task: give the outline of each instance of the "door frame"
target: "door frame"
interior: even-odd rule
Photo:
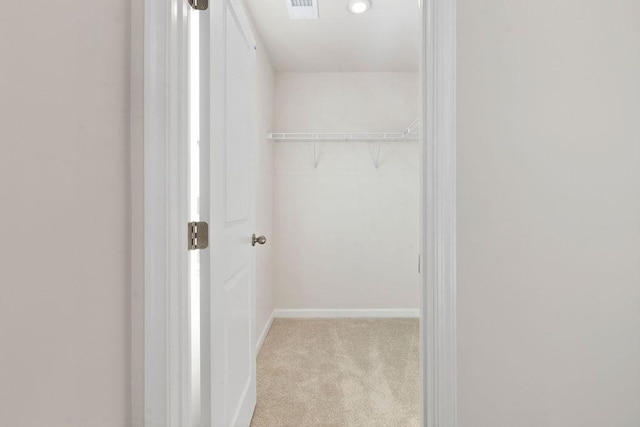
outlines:
[[[135,0],[132,4],[132,71],[131,82],[132,102],[131,121],[132,145],[131,164],[132,186],[132,331],[131,336],[132,426],[189,426],[190,389],[189,385],[190,361],[188,356],[189,342],[188,317],[184,309],[189,300],[188,289],[182,285],[188,281],[187,243],[188,201],[188,139],[188,111],[187,50],[183,48],[188,40],[187,14],[190,6],[186,0]]]
[[[130,349],[130,425],[137,427],[164,427],[187,425],[189,359],[184,357],[189,344],[185,314],[181,311],[188,298],[185,288],[180,286],[186,278],[186,264],[180,255],[186,243],[186,194],[179,189],[186,188],[186,145],[174,144],[181,132],[186,132],[186,76],[182,75],[186,59],[185,44],[188,37],[186,23],[187,0],[134,0],[132,4],[131,48],[130,113],[131,245],[129,249],[131,274]],[[421,356],[423,411],[423,425],[427,427],[457,427],[456,292],[456,0],[423,0],[421,9],[422,35],[420,68],[423,134],[422,153],[422,229],[420,238],[425,267],[421,276]]]
[[[423,403],[423,425],[430,427],[457,427],[457,421],[456,288],[456,44],[456,0],[425,0],[422,10],[422,39],[420,69],[421,73],[422,121],[422,223],[421,244],[425,267],[422,275],[421,328],[421,351]]]

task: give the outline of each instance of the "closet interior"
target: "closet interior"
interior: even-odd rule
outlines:
[[[419,81],[419,8],[417,0],[245,0],[256,40],[256,98],[258,142],[256,165],[257,230],[268,239],[257,255],[256,288],[257,373],[258,398],[252,426],[310,425],[420,425],[419,332],[419,270],[420,124]]]

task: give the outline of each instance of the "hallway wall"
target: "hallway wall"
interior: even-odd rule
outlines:
[[[16,427],[46,426],[109,427],[129,425],[130,390],[129,317],[130,250],[129,245],[130,213],[129,147],[130,1],[87,2],[35,0],[31,2],[4,2],[0,20],[0,244],[0,425]]]
[[[634,427],[640,425],[640,125],[640,1],[546,0],[538,1],[458,0],[458,324],[459,427]]]

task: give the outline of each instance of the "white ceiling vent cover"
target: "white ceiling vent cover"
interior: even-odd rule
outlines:
[[[285,0],[287,3],[290,19],[319,19],[318,11],[317,0]]]

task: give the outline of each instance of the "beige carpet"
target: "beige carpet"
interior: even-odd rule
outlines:
[[[419,352],[418,347],[419,323],[418,319],[276,319],[258,357],[257,378],[258,400],[251,427],[318,426],[418,426],[420,418]]]

